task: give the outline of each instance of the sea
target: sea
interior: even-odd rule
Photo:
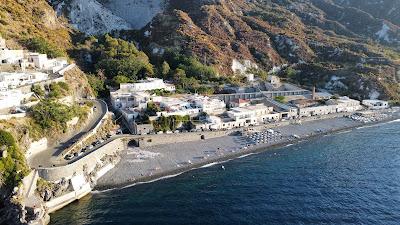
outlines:
[[[400,121],[365,127],[312,139],[288,146],[269,150],[256,154],[184,173],[178,176],[149,183],[105,191],[96,191],[80,200],[73,203],[51,215],[51,225],[115,224],[122,225],[140,225],[144,224],[155,225],[188,225],[279,224],[400,224]]]

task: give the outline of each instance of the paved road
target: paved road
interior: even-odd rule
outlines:
[[[47,149],[33,156],[29,160],[30,167],[37,168],[41,165],[43,167],[49,167],[55,164],[55,165],[60,164],[59,160],[62,152],[78,140],[84,135],[88,132],[95,128],[96,126],[101,120],[107,111],[107,106],[104,102],[99,100],[95,100],[93,105],[97,108],[90,117],[88,122],[83,126],[79,129],[67,135],[61,139],[61,141],[52,144],[50,143]]]

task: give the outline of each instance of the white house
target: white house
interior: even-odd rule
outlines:
[[[37,69],[44,70],[49,70],[55,73],[68,66],[68,64],[67,60],[62,58],[52,59],[48,59],[48,58],[46,54],[34,53],[28,53],[27,56],[27,62],[34,65]]]
[[[49,78],[47,74],[39,72],[26,73],[24,72],[20,73],[16,73],[0,72],[0,89],[4,91],[7,90],[16,88],[20,86],[31,84],[42,81],[46,80]]]
[[[149,93],[143,92],[137,92],[133,93],[129,92],[124,92],[120,90],[113,92],[110,93],[110,95],[111,103],[115,109],[123,109],[127,108],[136,107],[143,109],[147,106],[147,102],[151,100],[151,97]]]
[[[154,78],[147,78],[146,80],[142,80],[135,83],[126,83],[120,84],[120,89],[126,90],[128,92],[141,92],[154,90],[161,89],[168,91],[175,91],[175,87],[174,85],[165,83],[162,79]]]
[[[275,117],[275,115],[272,115],[273,109],[273,107],[269,107],[264,105],[265,104],[258,104],[256,105],[249,105],[251,106],[233,108],[229,111],[227,112],[228,116],[234,120],[235,121],[241,121],[245,123],[246,124],[256,125],[262,122],[265,122]]]
[[[380,100],[363,100],[362,103],[365,107],[366,106],[371,109],[384,109],[389,108],[389,102]]]
[[[201,108],[202,112],[206,112],[204,113],[215,115],[213,114],[218,114],[222,113],[226,111],[226,105],[224,101],[218,99],[212,98],[205,96],[197,95],[197,94],[189,97],[189,100],[193,102],[193,105],[197,108]]]
[[[25,100],[32,96],[32,93],[23,94],[20,90],[11,90],[9,91],[0,91],[0,110],[2,110],[10,108],[17,106],[20,106],[23,100]]]
[[[47,67],[48,59],[46,54],[34,53],[28,53],[27,57],[28,61],[34,64],[36,68],[41,69],[43,69]]]
[[[5,48],[0,48],[0,64],[17,64],[24,58],[24,54],[25,54],[24,50],[12,50]]]

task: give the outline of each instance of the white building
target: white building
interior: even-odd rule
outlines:
[[[348,98],[349,97],[340,97],[339,99],[335,100],[332,99],[327,101],[327,104],[336,105],[336,111],[337,113],[346,112],[354,112],[362,109],[363,108],[361,105],[360,101]]]
[[[55,73],[59,71],[65,67],[69,65],[66,59],[59,58],[57,59],[48,59],[47,55],[46,54],[34,53],[28,53],[27,58],[28,63],[30,63],[34,65],[37,69],[42,70],[49,70]]]
[[[336,113],[336,105],[324,105],[320,106],[308,107],[300,108],[298,109],[299,117],[303,117],[318,116],[330,114]]]
[[[193,105],[197,108],[201,108],[202,112],[213,115],[222,113],[226,111],[226,106],[225,102],[218,99],[216,99],[205,96],[197,95],[197,94],[189,97],[189,100],[193,102]]]
[[[17,64],[23,59],[25,54],[24,50],[10,50],[6,48],[0,48],[0,64]]]
[[[147,106],[147,102],[151,100],[152,99],[149,93],[143,92],[127,93],[120,90],[113,92],[110,93],[110,95],[111,103],[115,109],[122,109],[136,107],[143,109]]]
[[[280,114],[274,114],[273,111],[273,107],[269,107],[264,105],[265,104],[257,104],[239,108],[240,107],[234,108],[233,108],[229,111],[227,113],[229,117],[238,122],[243,122],[245,127],[245,125],[258,125],[259,123],[266,122],[266,121],[274,119],[275,117],[279,115]]]
[[[389,102],[380,100],[363,100],[362,103],[365,107],[366,106],[371,109],[384,109],[389,108]]]
[[[47,74],[39,72],[25,73],[26,72],[20,73],[16,73],[0,72],[0,90],[4,91],[16,88],[20,86],[22,86],[27,85],[46,80],[49,78]]]
[[[20,106],[22,102],[32,96],[32,93],[23,94],[20,90],[11,90],[9,91],[0,91],[0,110],[8,109],[16,106]]]
[[[342,97],[336,100],[332,99],[327,101],[325,105],[319,105],[308,107],[298,107],[299,116],[302,117],[318,116],[336,113],[350,112],[354,112],[362,109],[362,107],[359,101],[346,97]]]
[[[126,90],[126,92],[141,92],[154,90],[161,89],[168,91],[175,91],[175,87],[174,85],[165,83],[162,79],[154,78],[147,78],[146,80],[142,80],[138,82],[134,83],[128,83],[120,84],[120,89]]]

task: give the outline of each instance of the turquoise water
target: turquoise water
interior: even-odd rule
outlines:
[[[351,132],[332,135],[273,150],[224,163],[225,171],[219,165],[192,171],[176,177],[152,183],[139,185],[129,188],[94,194],[84,198],[51,215],[51,224],[70,224],[196,224],[200,225],[217,224],[365,224],[400,224],[400,123],[391,123],[373,127],[358,129]]]

